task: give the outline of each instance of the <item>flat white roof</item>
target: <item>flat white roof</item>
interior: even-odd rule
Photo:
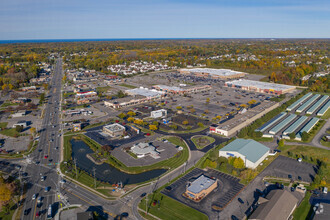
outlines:
[[[128,90],[125,91],[130,94],[139,95],[147,97],[151,97],[158,96],[164,94],[164,92],[155,90],[154,89],[150,90],[147,88],[139,87],[141,88],[136,88]]]
[[[254,87],[262,89],[272,89],[277,91],[279,90],[283,90],[295,88],[295,86],[291,86],[287,85],[273,83],[263,82],[250,80],[244,79],[240,79],[238,80],[229,81],[225,82],[228,84],[232,84],[238,86],[250,87]]]
[[[159,88],[168,90],[179,91],[186,91],[184,89],[174,86],[160,85],[155,85],[155,87],[159,87]]]
[[[156,148],[148,143],[145,143],[143,142],[141,143],[134,144],[134,145],[131,149],[131,151],[135,154],[140,155],[144,155],[149,154],[156,155],[159,153],[154,149]]]
[[[180,69],[183,71],[188,71],[194,73],[208,73],[212,75],[225,76],[230,76],[238,74],[247,74],[247,73],[236,71],[228,69],[220,69],[202,68],[196,68],[192,69]]]
[[[109,130],[113,132],[119,131],[121,130],[125,130],[125,127],[117,123],[113,123],[115,124],[112,124],[104,126],[104,128]]]

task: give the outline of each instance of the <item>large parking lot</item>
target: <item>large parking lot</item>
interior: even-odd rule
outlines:
[[[207,171],[196,168],[172,184],[170,186],[170,191],[169,188],[163,190],[162,193],[170,197],[199,211],[208,215],[209,219],[216,219],[218,214],[219,213],[212,209],[212,206],[215,205],[221,209],[225,207],[243,188],[244,186],[238,182],[241,181],[237,178],[227,174],[213,170],[207,170]],[[189,180],[198,177],[199,175],[203,174],[209,177],[213,177],[218,180],[218,187],[212,192],[199,202],[195,202],[187,198],[182,195],[186,190],[186,186]]]

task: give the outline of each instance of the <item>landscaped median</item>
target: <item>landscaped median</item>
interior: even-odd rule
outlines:
[[[213,137],[201,135],[196,135],[192,137],[191,138],[191,139],[195,145],[198,149],[202,149],[207,146],[215,142],[215,139]]]

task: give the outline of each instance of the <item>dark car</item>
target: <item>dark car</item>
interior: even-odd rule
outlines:
[[[171,191],[172,189],[172,187],[170,186],[168,186],[164,188],[168,191]]]
[[[130,215],[126,212],[122,212],[124,213],[121,213],[121,217],[128,217]]]
[[[244,201],[240,198],[238,198],[238,201],[242,204],[244,204]]]
[[[28,215],[30,213],[30,209],[26,209],[25,211],[24,209],[24,215]]]
[[[139,196],[141,197],[145,197],[146,195],[146,193],[143,193]]]

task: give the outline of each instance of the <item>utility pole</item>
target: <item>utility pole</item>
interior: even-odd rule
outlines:
[[[96,169],[97,168],[93,167],[94,181],[94,188],[96,188],[96,180],[95,173]]]
[[[78,177],[78,175],[76,162],[76,158],[74,158],[75,169],[76,173],[76,180]]]

